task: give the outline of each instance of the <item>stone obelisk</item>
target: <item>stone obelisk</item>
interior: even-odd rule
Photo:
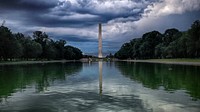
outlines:
[[[98,45],[98,58],[103,58],[102,53],[102,26],[100,22],[99,24],[99,28],[98,41],[99,42]]]

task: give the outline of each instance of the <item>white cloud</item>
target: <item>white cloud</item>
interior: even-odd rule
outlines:
[[[126,10],[131,11],[128,13],[132,13],[136,11],[132,9],[137,9],[138,7],[140,8],[145,4],[140,3],[142,2],[137,3],[129,0],[118,1],[120,0],[114,1],[107,0],[109,1],[107,1],[103,1],[105,2],[97,1],[90,4],[92,4],[91,7],[92,8],[96,10],[97,12],[102,13],[107,13],[120,14],[126,12],[128,11]]]
[[[162,31],[162,32],[168,28],[170,28],[174,27],[179,29],[182,30],[188,29],[190,24],[192,24],[193,18],[192,18],[185,14],[191,11],[195,11],[200,9],[200,1],[198,0],[162,0],[161,2],[157,2],[152,5],[150,5],[146,8],[144,13],[142,14],[142,18],[139,20],[134,22],[137,29],[137,32],[145,33],[146,32],[154,30]],[[189,21],[190,23],[187,22]]]
[[[144,12],[143,16],[155,16],[155,17],[159,16],[163,16],[173,14],[181,14],[185,12],[190,11],[199,10],[200,8],[200,1],[198,0],[163,0],[159,2],[155,2],[154,4],[150,5],[145,9],[145,14]]]
[[[121,41],[122,39],[127,40],[133,38],[140,37],[146,32],[157,30],[162,32],[168,28],[173,28],[173,27],[177,28],[181,30],[188,29],[190,24],[191,25],[194,18],[190,18],[187,14],[186,16],[182,13],[187,13],[188,11],[192,11],[199,10],[200,8],[200,1],[198,0],[189,0],[191,1],[183,0],[162,0],[164,1],[154,3],[149,5],[145,10],[145,11],[142,15],[142,16],[139,20],[124,22],[127,20],[134,20],[134,17],[122,18],[117,18],[112,20],[108,22],[108,24],[105,29],[105,33],[106,37],[110,37],[109,39],[115,40],[119,40]],[[189,20],[189,23],[185,23],[188,22]]]
[[[124,42],[124,40],[131,39],[133,35],[134,31],[133,32],[134,26],[133,24],[135,23],[128,21],[130,22],[119,22],[111,23],[113,22],[104,25],[103,32],[104,30],[104,35],[103,35],[105,39],[109,41]]]

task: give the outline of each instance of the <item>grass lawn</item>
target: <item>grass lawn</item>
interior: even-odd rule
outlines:
[[[150,61],[156,61],[169,62],[200,62],[200,59],[147,59]]]
[[[42,63],[58,63],[59,62],[60,63],[73,61],[75,60],[51,60],[49,61],[39,60],[37,61],[2,61],[1,60],[0,65],[11,65],[24,64],[36,64],[39,63],[37,64]]]

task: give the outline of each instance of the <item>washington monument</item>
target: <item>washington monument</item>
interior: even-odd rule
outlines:
[[[103,58],[102,53],[102,26],[100,22],[99,24],[99,28],[98,41],[99,42],[98,45],[98,58]]]

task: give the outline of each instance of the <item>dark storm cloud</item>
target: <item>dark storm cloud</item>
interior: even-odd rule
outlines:
[[[48,12],[50,13],[48,16],[40,18],[39,19],[43,25],[48,25],[65,26],[72,26],[77,27],[88,26],[96,24],[100,22],[105,23],[106,23],[111,20],[117,18],[123,18],[134,17],[135,19],[133,20],[127,19],[127,21],[133,21],[137,20],[141,17],[141,13],[143,12],[147,5],[141,6],[137,6],[129,8],[127,7],[121,7],[121,12],[115,13],[117,11],[109,11],[109,9],[107,10],[105,6],[102,6],[106,4],[95,4],[90,0],[77,0],[77,4],[74,4],[69,1],[61,2],[54,8],[53,13],[52,12]],[[60,17],[67,16],[69,17],[75,15],[76,14],[84,15],[88,14],[95,17],[93,17],[87,18],[87,16],[82,18],[70,19],[64,19],[62,20],[58,18]],[[100,7],[100,10],[97,10],[96,7]],[[48,20],[45,19],[48,18]],[[100,3],[102,2],[97,2]],[[118,7],[113,7],[116,8]]]
[[[125,18],[134,17],[134,19],[128,19],[122,22],[131,21],[133,21],[138,20],[141,16],[141,15],[148,4],[131,7],[124,7],[126,6],[118,7],[111,7],[110,11],[109,6],[105,6],[105,0],[97,0],[98,2],[99,3],[95,3],[91,0],[77,0],[76,4],[69,1],[65,1],[61,2],[57,0],[0,0],[0,6],[2,18],[7,19],[18,21],[25,25],[32,26],[56,27],[77,27],[90,26],[96,24],[100,22],[105,23],[116,18]],[[135,0],[134,3],[137,2],[137,4],[142,4],[142,1]],[[17,13],[18,17],[15,17]],[[116,8],[116,11],[114,9],[112,8]],[[118,9],[119,11],[118,13],[117,11]]]
[[[0,0],[0,9],[3,10],[16,10],[31,11],[42,11],[47,10],[56,6],[58,1],[56,0]]]
[[[6,19],[4,20],[9,21],[14,22],[12,21],[18,22],[21,26],[22,28],[24,25],[35,26],[42,26],[42,24],[39,24],[42,19],[39,20],[40,16],[45,15],[43,14],[48,14],[51,10],[53,8],[57,6],[58,2],[58,0],[0,0],[0,15],[1,13],[0,19]],[[46,19],[48,18],[43,18]],[[35,19],[36,18],[38,19]],[[35,24],[36,23],[38,24]]]
[[[136,6],[132,7],[112,7],[115,8],[111,10],[107,9],[105,2],[108,1],[113,2],[114,4],[114,0],[97,0],[98,2],[98,4],[93,3],[92,0],[77,0],[78,6],[73,6],[71,2],[70,1],[64,2],[63,3],[63,4],[67,4],[69,5],[64,5],[67,7],[63,7],[67,10],[65,11],[75,12],[81,14],[88,14],[95,15],[99,16],[99,18],[95,18],[96,23],[101,22],[105,23],[113,19],[118,18],[123,18],[134,17],[139,19],[141,16],[141,12],[142,14],[145,8],[146,8],[147,4],[145,5]],[[142,1],[136,0],[131,0],[133,1],[137,3],[137,4],[142,3]],[[96,10],[96,6],[97,7],[101,8],[98,10]],[[118,11],[116,10],[121,10],[121,12],[115,13]],[[118,0],[119,2],[121,1],[119,0]]]
[[[27,14],[28,17],[32,16],[30,17],[32,18],[27,19],[26,23],[24,24],[30,25],[34,25],[46,27],[80,27],[92,25],[96,23],[96,21],[92,18],[81,18],[83,19],[73,18],[62,19],[61,20],[62,16],[48,15],[42,15],[44,14],[39,15],[35,15]]]

